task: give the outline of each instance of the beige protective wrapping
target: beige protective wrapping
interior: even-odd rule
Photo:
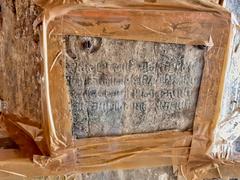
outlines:
[[[224,92],[224,96],[223,100],[222,105],[224,111],[223,111],[216,127],[214,130],[214,140],[212,145],[209,151],[209,155],[217,159],[223,163],[230,164],[234,164],[239,163],[240,158],[239,147],[239,136],[240,138],[239,129],[240,118],[239,103],[239,71],[240,65],[239,61],[240,55],[239,47],[240,39],[240,33],[239,24],[240,20],[239,15],[239,5],[235,2],[231,2],[225,1],[224,6],[231,10],[233,14],[232,19],[233,26],[232,31],[233,37],[231,43],[229,47],[230,51],[230,60],[228,63],[228,70],[225,79]]]
[[[118,1],[108,0],[104,1],[78,0],[39,0],[35,2],[44,9],[40,22],[36,21],[36,26],[42,21],[40,36],[41,35],[43,62],[42,93],[43,115],[43,133],[33,135],[29,128],[24,128],[25,134],[30,134],[36,148],[29,153],[34,155],[33,161],[51,174],[69,172],[87,172],[112,169],[122,169],[159,166],[164,165],[174,165],[179,166],[184,176],[190,179],[210,176],[215,177],[223,176],[229,166],[224,166],[218,161],[209,156],[209,149],[212,144],[215,128],[221,116],[221,108],[226,68],[229,56],[228,52],[231,40],[231,15],[222,7],[204,0],[145,0]],[[126,135],[113,137],[99,137],[76,140],[72,139],[71,124],[71,114],[69,108],[69,96],[64,75],[64,66],[62,62],[64,52],[63,43],[60,38],[64,35],[76,35],[100,37],[105,37],[115,39],[136,40],[207,46],[207,51],[204,57],[204,66],[194,123],[193,132],[167,131],[143,134]],[[9,115],[4,115],[4,119],[7,126]],[[39,138],[45,140],[39,142]],[[28,151],[23,147],[22,150]]]

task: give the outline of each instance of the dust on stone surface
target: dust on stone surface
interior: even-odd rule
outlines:
[[[145,180],[149,179],[153,180],[166,179],[171,180],[175,180],[178,178],[173,174],[173,170],[172,167],[161,167],[157,168],[150,168],[131,170],[127,170],[109,171],[97,173],[88,173],[82,174],[82,179],[87,180],[123,180],[121,179],[128,180]]]
[[[72,130],[75,138],[140,133],[146,133],[172,129],[183,130],[191,129],[193,122],[203,66],[203,58],[204,50],[200,48],[192,46],[172,44],[164,44],[152,42],[116,40],[75,36],[65,36],[66,62],[66,77],[68,84],[70,95],[73,120],[73,126]]]
[[[107,171],[91,173],[73,174],[67,174],[64,176],[50,176],[49,179],[56,180],[74,179],[79,180],[177,180],[177,176],[173,173],[173,168],[171,167],[159,167],[157,168],[146,168],[131,170],[121,170]],[[43,177],[37,177],[32,179],[36,180],[39,180],[46,179]]]

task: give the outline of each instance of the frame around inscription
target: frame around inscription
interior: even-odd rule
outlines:
[[[53,159],[49,163],[49,167],[54,167],[57,160],[62,159],[58,170],[70,169],[74,171],[82,171],[86,172],[104,170],[108,169],[150,167],[162,165],[184,165],[189,164],[195,167],[197,161],[201,164],[212,161],[207,154],[212,141],[214,129],[220,116],[225,73],[228,56],[229,39],[231,34],[231,19],[230,14],[220,7],[210,3],[200,1],[196,3],[187,1],[175,2],[177,1],[161,2],[119,1],[113,2],[109,0],[103,2],[75,4],[72,0],[66,5],[59,4],[46,9],[43,19],[43,32],[42,36],[44,60],[44,77],[42,86],[45,136]],[[100,37],[105,37],[114,39],[137,40],[182,44],[199,45],[207,46],[207,50],[204,56],[204,66],[194,121],[193,132],[165,131],[153,133],[128,135],[112,137],[101,137],[72,140],[71,117],[69,106],[69,97],[64,74],[63,51],[63,43],[61,39],[62,35],[76,35]]]

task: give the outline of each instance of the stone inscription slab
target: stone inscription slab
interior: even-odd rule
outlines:
[[[71,104],[73,119],[72,131],[75,138],[99,136],[154,132],[162,130],[168,130],[172,129],[185,130],[191,128],[193,122],[203,66],[203,50],[197,47],[173,44],[163,44],[151,42],[116,40],[71,36],[65,37],[66,51],[66,78],[68,83],[71,100]]]

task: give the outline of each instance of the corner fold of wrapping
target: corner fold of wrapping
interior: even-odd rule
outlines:
[[[48,150],[46,148],[44,139],[42,135],[41,125],[35,121],[33,121],[30,119],[26,117],[24,117],[20,115],[6,113],[2,113],[1,116],[1,122],[5,124],[8,134],[13,141],[19,146],[21,153],[28,157],[32,158],[34,154],[40,154],[38,155],[44,154],[48,154]]]

